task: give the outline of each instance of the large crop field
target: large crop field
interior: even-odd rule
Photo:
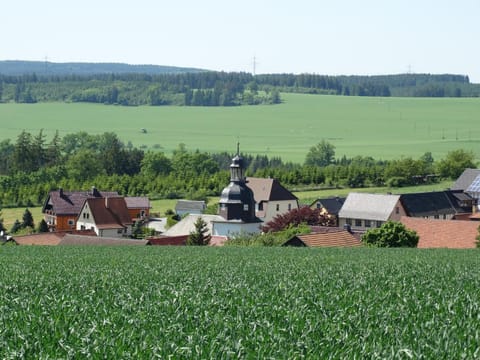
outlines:
[[[460,148],[473,151],[480,160],[480,99],[464,98],[377,98],[282,94],[283,104],[272,106],[211,107],[128,107],[74,103],[0,104],[0,140],[8,138],[14,140],[23,129],[36,134],[42,128],[50,138],[57,129],[63,135],[74,132],[85,131],[96,134],[114,130],[125,143],[131,142],[135,147],[160,148],[168,154],[181,143],[186,144],[188,149],[212,152],[235,152],[237,140],[241,143],[241,150],[250,154],[266,154],[270,156],[279,156],[288,161],[303,162],[310,147],[325,139],[336,146],[336,156],[368,155],[378,159],[389,159],[404,156],[418,157],[429,150],[436,159],[442,158],[448,151]],[[147,133],[142,133],[141,128],[147,129]]]
[[[0,248],[2,270],[0,285],[0,358],[34,358],[183,359],[220,359],[237,358],[260,359],[323,359],[330,358],[355,359],[376,358],[475,359],[480,357],[480,273],[478,251],[378,249],[208,248],[162,247],[26,247],[4,246]]]

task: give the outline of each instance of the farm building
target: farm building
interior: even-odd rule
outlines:
[[[285,242],[282,246],[312,247],[353,247],[362,246],[358,236],[356,236],[346,229],[335,227],[325,227],[322,229],[317,227],[316,231],[312,233],[303,235],[297,235]]]
[[[401,217],[407,215],[400,201],[400,195],[390,195],[376,194],[358,193],[352,192],[347,197],[339,213],[339,227],[350,226],[353,231],[366,231],[372,228],[379,227],[385,222],[390,220],[395,221],[399,221]]]
[[[187,214],[202,214],[205,209],[206,209],[206,202],[204,201],[182,200],[178,200],[176,205],[175,208],[175,213],[180,216],[183,216]]]

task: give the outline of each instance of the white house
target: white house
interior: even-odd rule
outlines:
[[[99,237],[124,237],[132,235],[132,219],[130,215],[124,197],[106,197],[104,198],[96,198],[86,199],[77,218],[76,225],[76,230],[93,230]]]

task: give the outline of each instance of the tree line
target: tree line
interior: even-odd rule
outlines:
[[[115,191],[123,195],[136,196],[148,196],[153,199],[168,198],[184,198],[203,200],[210,196],[218,196],[229,181],[229,166],[234,153],[211,153],[188,150],[185,144],[180,144],[170,157],[159,151],[146,151],[122,143],[114,133],[109,132],[99,135],[93,135],[83,132],[68,134],[61,138],[57,133],[48,143],[41,129],[36,135],[23,130],[14,142],[4,139],[0,144],[0,207],[41,206],[49,191],[61,188],[75,190],[89,189],[93,185],[100,189]],[[377,160],[370,157],[358,156],[351,158],[335,156],[335,146],[322,140],[307,153],[303,164],[285,162],[279,157],[243,154],[247,167],[246,176],[277,178],[282,184],[292,189],[331,187],[403,186],[436,181],[441,178],[456,178],[466,168],[475,166],[473,153],[460,150],[449,152],[445,159],[435,161],[429,152],[416,159],[408,157],[395,160]]]
[[[454,75],[406,74],[382,76],[330,76],[311,74],[276,74],[254,75],[247,73],[207,72],[193,72],[191,73],[161,74],[136,73],[77,75],[38,75],[34,73],[21,75],[0,75],[0,102],[31,103],[49,101],[74,102],[85,102],[131,106],[144,105],[158,106],[165,105],[194,106],[228,106],[270,104],[281,103],[280,92],[341,95],[348,96],[374,96],[445,97],[480,97],[480,84],[470,84],[468,76]]]

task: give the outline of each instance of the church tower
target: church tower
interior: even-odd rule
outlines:
[[[230,167],[230,182],[228,186],[223,189],[219,203],[219,215],[228,221],[235,220],[247,223],[255,223],[260,220],[255,216],[255,204],[254,195],[251,189],[246,184],[244,159],[239,155],[239,144],[237,144],[237,154],[232,160]]]

